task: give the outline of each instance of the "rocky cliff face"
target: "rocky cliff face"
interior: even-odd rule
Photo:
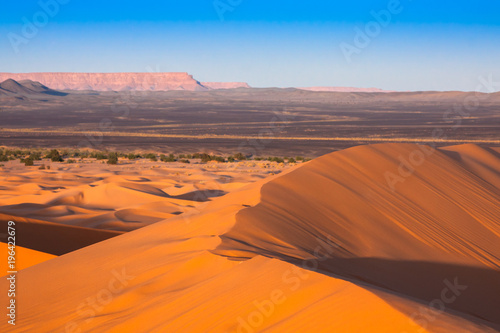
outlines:
[[[0,73],[0,82],[9,79],[18,80],[30,80],[38,82],[53,89],[62,90],[85,90],[108,91],[139,90],[139,91],[150,90],[164,91],[171,90],[178,90],[199,91],[215,89],[227,89],[235,87],[248,86],[244,83],[211,83],[206,86],[200,83],[187,73]]]

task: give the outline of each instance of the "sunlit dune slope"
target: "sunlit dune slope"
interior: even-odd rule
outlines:
[[[7,271],[18,271],[37,264],[51,259],[56,257],[56,256],[46,253],[25,248],[20,246],[15,246],[15,266],[12,270],[8,265],[7,259],[0,262],[0,271],[2,275],[7,275]],[[0,253],[6,253],[11,252],[8,247],[7,243],[0,242]]]
[[[432,150],[428,147],[406,144],[384,144],[356,147],[321,157],[307,165],[264,185],[261,192],[262,198],[258,205],[240,212],[235,226],[222,237],[223,241],[215,253],[235,257],[250,257],[261,254],[293,262],[322,257],[317,263],[320,270],[372,284],[429,302],[438,298],[446,280],[467,286],[466,292],[446,306],[500,324],[500,303],[497,296],[500,292],[500,192],[499,186],[500,156],[492,150],[470,145],[451,147],[444,150]],[[325,240],[334,245],[324,249]]]
[[[192,211],[113,238],[25,269],[19,273],[19,281],[24,281],[18,296],[18,321],[14,332],[406,332],[493,332],[498,330],[499,258],[500,219],[497,158],[494,151],[473,146],[450,147],[442,151],[434,151],[410,144],[386,144],[358,147],[330,154],[230,193]],[[415,160],[416,152],[423,151],[423,162],[399,173],[400,158]],[[386,181],[395,179],[389,173],[401,177],[397,183]],[[7,323],[1,321],[0,329],[5,331]],[[5,281],[0,281],[0,288],[6,288]]]

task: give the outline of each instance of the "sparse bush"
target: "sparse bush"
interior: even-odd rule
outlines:
[[[39,160],[43,159],[41,157],[41,153],[39,152],[34,152],[30,154],[29,157],[30,158],[34,160]]]
[[[72,159],[68,159],[67,162],[68,164],[72,164],[76,163],[76,161]]]
[[[285,161],[281,158],[277,157],[270,157],[269,156],[268,161],[273,162],[282,163]]]
[[[235,160],[236,159],[232,156],[230,156],[227,158],[228,162],[234,162]]]
[[[170,154],[167,156],[163,154],[161,155],[160,156],[160,160],[163,162],[175,162],[176,160],[175,156],[172,154]]]
[[[238,160],[241,161],[245,160],[247,159],[245,155],[241,153],[236,153],[238,154],[234,154],[233,157]]]
[[[297,161],[304,161],[304,157],[300,156],[298,156],[294,159]]]
[[[204,153],[200,155],[201,162],[206,163],[210,161],[211,161],[211,156],[205,153]]]
[[[254,160],[257,161],[261,161],[265,159],[262,157],[255,157]]]
[[[130,160],[134,160],[136,157],[137,156],[133,153],[129,153],[127,156],[128,159]]]
[[[63,160],[63,159],[58,150],[54,149],[52,149],[46,157],[47,158],[51,159],[52,162],[62,162]]]
[[[0,155],[0,162],[5,162],[9,161],[9,160],[8,156],[4,155]]]
[[[102,160],[109,159],[110,157],[110,156],[105,154],[101,152],[97,152],[96,154],[95,152],[95,158],[98,160]]]
[[[116,153],[110,153],[108,159],[107,164],[114,165],[118,164],[118,154]]]
[[[187,159],[183,159],[179,161],[182,163],[186,163],[188,164],[191,162]]]
[[[25,166],[33,166],[34,164],[34,163],[33,159],[29,158],[28,158],[24,160]]]
[[[296,160],[293,158],[289,158],[288,161],[288,163],[296,163]]]

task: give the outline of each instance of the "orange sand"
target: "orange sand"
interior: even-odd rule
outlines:
[[[330,154],[241,188],[184,213],[24,269],[17,276],[23,284],[18,293],[18,320],[14,332],[492,332],[500,330],[500,279],[500,153],[468,144],[432,151],[413,144],[382,144],[357,147]],[[98,189],[109,182],[87,190],[84,201],[88,206],[120,209],[116,196],[126,194],[127,205],[142,197],[136,192],[158,195],[151,187],[114,186]],[[417,160],[421,151],[424,159],[391,188],[386,179],[388,172],[399,175],[400,158]],[[62,195],[60,199],[73,198],[78,205],[80,196]],[[13,330],[3,321],[0,325],[2,331]],[[457,278],[459,288],[449,289]],[[1,280],[0,289],[5,290],[7,283]]]

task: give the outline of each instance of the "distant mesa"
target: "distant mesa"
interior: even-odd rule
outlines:
[[[11,79],[19,81],[22,80],[31,80],[36,81],[53,89],[62,90],[83,90],[106,91],[168,91],[172,90],[203,91],[218,89],[249,88],[248,84],[237,82],[207,82],[201,83],[193,78],[193,76],[183,72],[177,73],[76,73],[49,72],[45,73],[0,73],[0,81]]]
[[[81,73],[59,72],[41,72],[39,73],[0,73],[0,82],[6,80],[11,79],[20,82],[24,80],[36,81],[42,85],[57,90],[103,91],[198,91],[221,90],[244,88],[251,88],[246,82],[202,82],[198,81],[191,75],[185,72],[139,73]],[[353,92],[384,93],[393,91],[371,88],[337,87],[317,86],[315,87],[299,87],[295,89],[319,92]]]
[[[243,82],[202,82],[201,84],[206,87],[210,89],[227,89],[246,88],[251,88],[247,83]]]
[[[366,88],[344,87],[335,87],[320,86],[316,87],[301,87],[296,89],[311,91],[324,92],[359,92],[378,93],[376,92],[382,93],[393,92],[395,91],[384,90],[377,88]]]

